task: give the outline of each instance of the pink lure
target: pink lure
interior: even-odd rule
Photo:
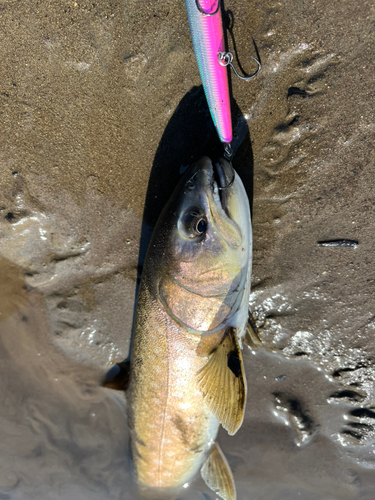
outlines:
[[[225,53],[224,37],[222,23],[220,0],[186,0],[186,5],[190,29],[195,53],[204,90],[212,118],[218,133],[220,140],[224,143],[231,143],[232,139],[232,127],[228,83],[227,67],[220,63],[219,53]]]

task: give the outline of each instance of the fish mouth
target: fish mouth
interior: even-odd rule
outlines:
[[[228,189],[233,185],[235,176],[235,172],[231,163],[223,158],[221,158],[214,164],[213,168],[214,174],[214,178],[218,186],[219,190],[224,191]]]
[[[211,193],[208,197],[212,212],[212,203],[217,205],[222,216],[226,219],[232,219],[231,208],[233,204],[233,194],[235,190],[235,179],[236,175],[232,165],[229,161],[223,158],[219,158],[216,162],[212,162],[209,157],[204,157],[190,167],[185,178],[184,184],[187,191],[196,189],[203,190],[206,194]]]

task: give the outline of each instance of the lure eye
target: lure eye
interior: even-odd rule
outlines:
[[[207,219],[198,212],[200,211],[190,210],[181,217],[178,222],[178,227],[181,234],[185,237],[193,239],[202,236],[206,232],[207,228]]]

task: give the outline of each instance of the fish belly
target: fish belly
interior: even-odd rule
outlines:
[[[128,413],[131,436],[131,449],[135,473],[139,481],[146,486],[162,488],[178,487],[188,482],[199,470],[218,431],[219,423],[205,404],[197,386],[196,374],[208,360],[196,354],[196,343],[186,336],[185,332],[173,322],[156,301],[148,310],[147,317],[138,317],[135,332],[132,350]]]

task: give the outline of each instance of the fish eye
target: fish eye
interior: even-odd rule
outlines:
[[[203,235],[207,230],[207,219],[201,214],[199,210],[191,209],[183,214],[178,223],[178,227],[180,232],[184,237],[191,238],[196,238]]]
[[[196,221],[195,228],[196,233],[200,235],[201,234],[202,234],[206,231],[207,225],[207,223],[205,219],[204,218],[200,218],[200,219]]]

